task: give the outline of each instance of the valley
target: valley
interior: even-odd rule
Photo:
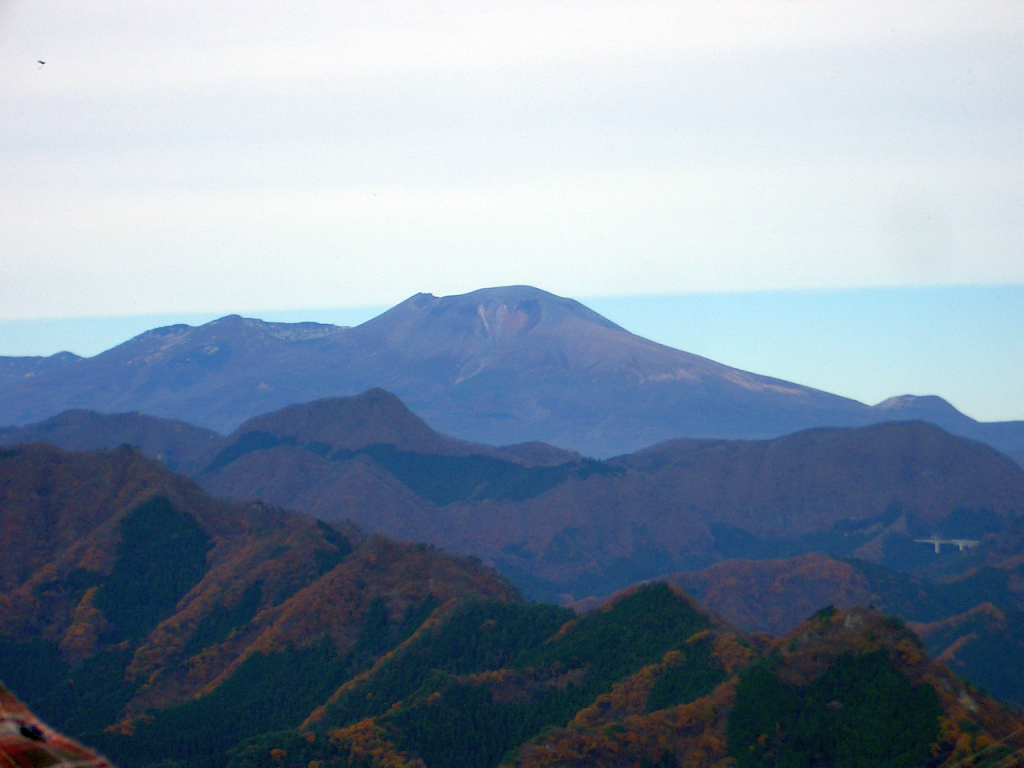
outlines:
[[[1013,0],[878,3],[738,2],[165,2],[0,2],[0,768],[1024,768],[1024,14]]]
[[[832,761],[852,750],[863,764],[921,764],[921,760],[1001,759],[1015,750],[1024,717],[929,659],[920,639],[899,620],[866,608],[823,608],[778,639],[742,630],[664,581],[631,588],[581,616],[564,607],[526,602],[493,569],[422,544],[405,544],[254,503],[223,502],[131,448],[71,453],[36,443],[0,454],[0,507],[5,531],[19,531],[23,557],[5,564],[0,612],[0,678],[45,722],[47,743],[58,744],[57,728],[128,768],[174,764],[205,766],[443,766],[525,766],[593,764],[595,760],[664,765],[775,765],[776,759]],[[822,741],[822,727],[839,736]],[[884,707],[872,702],[884,688]]]
[[[1020,425],[973,423],[939,398],[899,397],[873,407],[733,369],[637,338],[576,303],[519,286],[442,299],[420,294],[358,329],[225,318],[205,326],[156,329],[95,358],[7,359],[0,400],[9,423],[0,435],[0,680],[44,723],[128,768],[325,766],[802,765],[855,753],[857,765],[993,764],[1022,748],[1012,735],[1024,725],[1024,472],[1015,453]]]

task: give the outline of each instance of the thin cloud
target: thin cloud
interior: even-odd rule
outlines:
[[[490,284],[526,282],[570,295],[1024,281],[1024,213],[1019,206],[1024,166],[1019,130],[1024,114],[1024,65],[1018,52],[1024,25],[1017,3],[529,3],[7,3],[0,19],[0,150],[5,154],[0,193],[0,318],[265,307],[386,305],[417,290],[450,293]],[[922,200],[938,214],[915,214]]]

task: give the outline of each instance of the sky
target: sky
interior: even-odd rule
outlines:
[[[201,321],[233,312],[273,319],[319,319],[352,324],[421,290],[443,296],[492,285],[527,284],[579,299],[643,335],[742,367],[870,401],[905,392],[941,394],[978,419],[1024,418],[1024,41],[1020,2],[640,2],[217,2],[0,0],[0,354],[48,354],[65,347],[89,355],[151,325]]]

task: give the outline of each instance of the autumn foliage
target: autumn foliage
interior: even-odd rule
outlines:
[[[919,637],[900,621],[869,609],[840,607],[821,610],[781,638],[743,632],[664,581],[633,587],[583,615],[553,605],[527,604],[501,577],[478,561],[321,522],[264,505],[223,503],[131,449],[75,454],[32,445],[0,456],[0,534],[24,548],[0,569],[0,676],[48,722],[110,755],[123,768],[182,765],[198,768],[429,768],[444,766],[738,766],[832,764],[836,751],[857,744],[871,765],[953,761],[998,752],[1000,740],[1024,726],[1020,715],[994,701],[929,658]],[[895,708],[880,721],[863,705],[870,690],[885,690]],[[995,607],[964,618],[982,627],[1009,620]],[[797,580],[839,565],[807,559]],[[942,623],[918,627],[925,634],[952,631]]]

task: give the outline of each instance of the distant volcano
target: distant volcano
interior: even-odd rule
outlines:
[[[0,424],[28,424],[76,407],[108,412],[136,411],[181,420],[226,433],[253,416],[317,398],[355,394],[377,386],[396,394],[435,429],[461,439],[493,444],[541,441],[596,457],[619,455],[677,437],[768,438],[816,426],[856,426],[891,420],[923,419],[1010,452],[1024,450],[1024,423],[978,424],[939,398],[898,397],[874,407],[811,388],[738,370],[634,335],[577,302],[526,286],[511,286],[446,297],[418,294],[354,329],[311,323],[271,323],[231,316],[197,327],[181,325],[152,330],[93,358],[0,358]]]

